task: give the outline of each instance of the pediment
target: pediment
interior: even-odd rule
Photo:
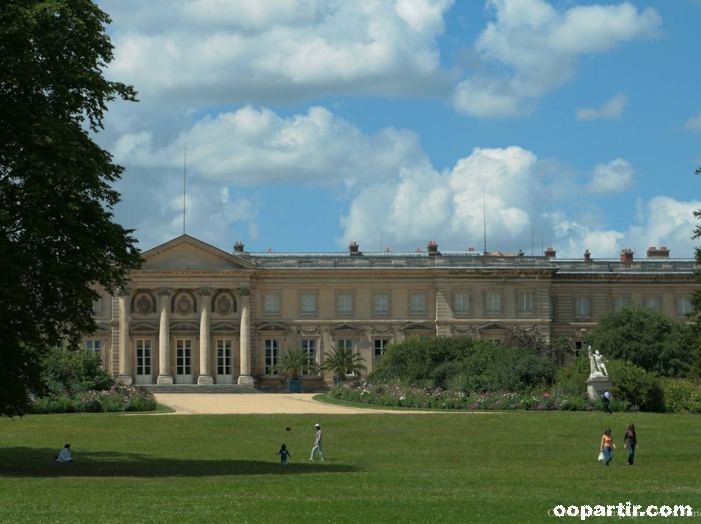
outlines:
[[[477,331],[488,330],[496,330],[511,331],[513,329],[499,322],[495,321],[494,322],[490,322],[481,326],[477,327]]]
[[[328,330],[333,333],[335,332],[339,332],[343,331],[348,332],[363,332],[364,330],[360,327],[356,325],[350,323],[344,322],[333,327]]]
[[[178,322],[171,325],[170,330],[171,332],[186,331],[199,331],[199,325],[194,322]]]
[[[146,270],[211,270],[234,269],[256,269],[255,265],[242,258],[226,252],[187,235],[184,235],[143,253],[143,261],[141,269]]]
[[[409,331],[413,331],[434,332],[435,330],[435,326],[431,324],[427,323],[416,322],[408,323],[401,327],[402,332]]]
[[[269,332],[288,332],[289,330],[288,326],[285,324],[277,322],[267,322],[259,325],[256,329],[256,331],[260,332],[264,331]]]
[[[130,331],[135,332],[149,332],[154,333],[158,331],[158,326],[153,323],[139,322],[135,322],[130,325]]]
[[[235,331],[239,331],[239,324],[234,323],[230,322],[218,322],[216,323],[212,323],[211,330],[212,332]]]

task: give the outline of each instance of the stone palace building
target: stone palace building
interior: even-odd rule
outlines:
[[[645,259],[634,258],[634,253],[624,249],[620,259],[594,259],[587,250],[582,259],[557,259],[555,251],[548,247],[544,256],[479,252],[439,252],[436,242],[430,242],[426,250],[407,253],[362,253],[354,242],[346,253],[246,253],[241,243],[236,243],[232,254],[185,235],[145,252],[142,268],[130,274],[130,285],[114,296],[104,293],[94,306],[98,332],[85,339],[85,347],[101,353],[104,367],[121,382],[150,385],[194,384],[203,386],[233,384],[269,389],[282,387],[281,381],[270,370],[287,347],[303,347],[318,364],[332,347],[348,347],[362,356],[369,371],[389,344],[411,335],[446,336],[466,335],[486,339],[500,339],[512,328],[536,330],[547,339],[569,337],[578,347],[603,314],[629,304],[641,304],[682,320],[691,309],[690,296],[696,285],[694,260],[669,259],[669,250],[650,248]],[[305,376],[306,388],[320,387],[332,377]]]

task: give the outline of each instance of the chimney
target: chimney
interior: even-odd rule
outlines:
[[[420,247],[416,247],[415,252],[420,253],[421,251]]]
[[[522,249],[519,249],[518,254],[517,252],[517,256],[522,257],[524,256],[524,253]]]
[[[549,258],[556,258],[556,251],[551,247],[547,247],[544,253],[545,256]]]
[[[427,248],[428,255],[431,256],[436,256],[439,254],[438,249],[438,244],[434,241],[429,241]]]
[[[467,252],[474,252],[475,250],[475,248],[473,247],[468,247],[467,250]]]
[[[591,261],[591,255],[588,249],[584,252],[584,260],[586,263],[590,263]]]
[[[356,241],[351,241],[349,245],[349,255],[352,256],[356,256],[360,255],[359,248],[359,246]]]
[[[385,250],[385,252],[389,253],[390,252],[390,248],[388,247],[386,247]]]
[[[272,253],[272,249],[270,246],[267,251],[268,253]]]
[[[238,254],[244,253],[244,244],[240,241],[236,241],[234,245],[234,253],[240,253]]]
[[[632,250],[628,248],[624,248],[621,253],[621,259],[620,257],[621,262],[628,263],[632,263],[634,259],[634,254]]]
[[[653,246],[647,250],[647,258],[669,258],[670,252],[669,248],[663,247],[657,248]]]

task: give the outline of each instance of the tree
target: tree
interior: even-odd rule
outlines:
[[[693,358],[693,352],[690,342],[690,328],[683,322],[671,319],[665,315],[650,308],[637,306],[626,306],[617,311],[608,313],[602,317],[598,325],[588,337],[588,343],[592,345],[593,350],[598,350],[608,358],[629,361],[647,371],[654,371],[663,376],[677,377],[682,376],[688,371]]]
[[[690,318],[694,323],[692,328],[693,332],[694,359],[689,372],[689,377],[697,380],[701,380],[701,288],[697,288],[692,294],[691,299],[692,311]],[[697,225],[694,229],[692,239],[696,240],[701,237],[701,225]],[[697,247],[695,250],[695,258],[696,264],[701,264],[701,248]],[[694,211],[694,218],[701,219],[701,210]],[[701,283],[701,272],[697,271],[696,276],[697,281]],[[694,172],[697,175],[701,174],[701,167]]]
[[[125,283],[128,270],[138,267],[140,256],[130,231],[113,222],[112,210],[120,196],[112,187],[124,169],[112,162],[112,156],[91,140],[102,128],[108,102],[118,99],[136,101],[133,87],[104,79],[102,70],[113,58],[113,47],[105,29],[111,19],[89,0],[2,0],[0,8],[0,415],[13,416],[27,412],[29,392],[42,392],[40,362],[48,350],[63,340],[76,347],[84,334],[96,330],[91,307],[98,296],[91,286],[101,286],[111,292]]]
[[[272,371],[280,373],[284,377],[296,380],[306,373],[311,374],[317,373],[318,369],[315,363],[310,361],[308,352],[302,348],[289,348],[280,356],[277,364],[272,367]]]
[[[347,375],[360,371],[367,371],[367,367],[363,364],[364,360],[360,355],[353,353],[352,348],[348,347],[342,347],[338,350],[332,346],[332,351],[324,353],[324,361],[320,369],[331,372],[337,382],[345,380]]]

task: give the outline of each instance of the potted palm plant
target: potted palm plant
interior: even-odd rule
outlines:
[[[358,371],[367,371],[367,367],[363,364],[364,360],[359,354],[354,354],[352,348],[342,347],[338,350],[332,346],[331,352],[324,353],[324,361],[320,369],[333,373],[334,381],[338,383],[346,379],[347,375],[352,374]]]
[[[319,371],[315,363],[310,362],[308,353],[302,348],[292,348],[288,347],[285,353],[280,356],[277,364],[272,367],[273,371],[279,373],[282,377],[287,378],[288,388],[288,393],[302,393],[302,383],[301,376],[304,374],[314,374]]]

